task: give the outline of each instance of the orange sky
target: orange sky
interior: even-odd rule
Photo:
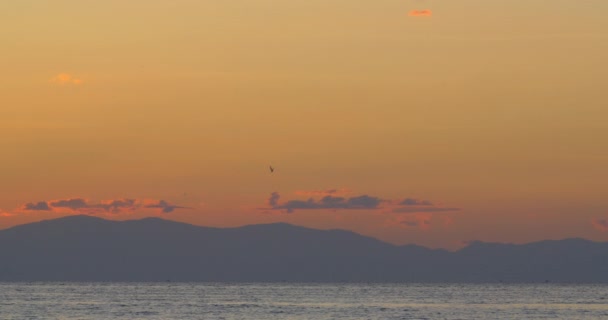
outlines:
[[[230,226],[281,221],[317,228],[344,228],[395,243],[416,243],[433,247],[455,248],[469,240],[519,242],[570,237],[608,240],[608,88],[608,2],[604,0],[570,1],[404,0],[369,1],[359,0],[302,0],[172,1],[150,0],[84,2],[76,0],[8,1],[0,3],[0,156],[0,228],[68,214],[87,213],[115,219],[128,219],[152,215],[201,225]],[[278,196],[272,206],[269,200],[274,191]],[[277,169],[270,175],[270,163]]]

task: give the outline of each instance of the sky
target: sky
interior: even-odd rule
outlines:
[[[0,3],[0,228],[74,214],[87,214],[118,220],[155,216],[205,226],[224,227],[281,222],[322,229],[346,229],[397,244],[414,243],[435,248],[458,249],[472,240],[518,243],[576,237],[608,242],[608,2],[604,0],[492,0],[209,0],[103,0],[19,0]]]

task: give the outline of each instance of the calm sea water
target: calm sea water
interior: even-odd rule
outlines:
[[[65,284],[49,283],[0,283],[0,319],[6,320],[45,319],[221,319],[608,319],[608,285],[573,285],[541,284],[537,285],[465,284],[460,285],[390,284],[213,284],[187,283],[69,283]]]

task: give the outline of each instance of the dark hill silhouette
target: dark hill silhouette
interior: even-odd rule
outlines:
[[[522,245],[497,244],[476,242],[457,252],[429,249],[415,245],[397,246],[344,230],[316,230],[282,223],[229,228],[209,228],[155,218],[117,222],[88,216],[72,216],[23,225],[0,231],[0,281],[215,281],[248,282],[268,281],[311,282],[499,282],[608,282],[608,243],[597,243],[580,239],[538,242]]]

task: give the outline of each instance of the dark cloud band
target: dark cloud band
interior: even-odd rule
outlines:
[[[449,208],[436,206],[430,201],[409,198],[399,201],[384,200],[378,197],[367,195],[363,195],[350,198],[327,195],[319,199],[310,198],[306,200],[289,200],[280,204],[280,196],[278,192],[273,192],[267,202],[270,207],[264,209],[277,210],[285,210],[290,213],[296,210],[359,210],[363,209],[370,210],[380,209],[382,203],[386,203],[393,213],[422,213],[458,211],[460,208]]]
[[[288,212],[292,212],[297,209],[311,210],[330,209],[377,209],[382,201],[380,198],[365,195],[347,198],[342,197],[326,196],[318,200],[311,198],[307,200],[291,200],[279,205],[280,195],[275,191],[268,200],[268,204],[272,207],[273,210],[287,210]]]
[[[119,213],[127,211],[134,211],[141,208],[155,208],[160,209],[162,213],[168,213],[172,212],[176,209],[190,209],[192,208],[171,204],[164,200],[152,200],[120,199],[104,201],[97,203],[91,203],[83,198],[66,199],[49,201],[42,201],[35,203],[28,203],[22,206],[22,211],[52,211],[56,209],[65,209],[76,212],[85,213],[96,213],[100,212],[115,213]]]

